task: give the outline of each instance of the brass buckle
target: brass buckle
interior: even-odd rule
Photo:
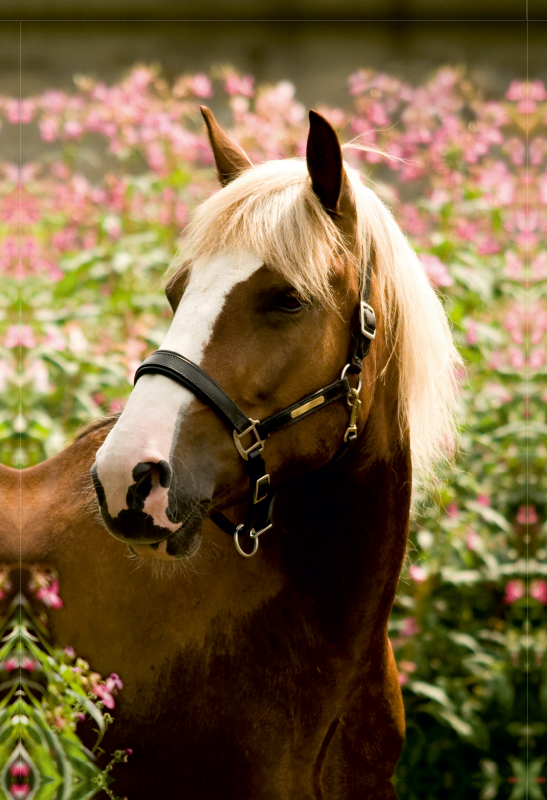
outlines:
[[[349,424],[344,435],[344,442],[347,442],[349,437],[352,433],[357,435],[357,428],[356,423],[358,414],[361,404],[359,397],[360,384],[358,389],[351,389],[350,393],[347,398],[347,402],[351,409]]]
[[[259,448],[260,453],[264,448],[264,441],[260,439],[259,435],[256,429],[256,425],[261,421],[250,419],[251,425],[239,435],[234,429],[233,436],[236,448],[244,460],[248,460],[248,454]],[[243,438],[252,433],[256,437],[256,441],[248,448],[246,450],[241,441]]]
[[[237,551],[244,557],[249,558],[255,555],[259,546],[259,542],[258,537],[272,528],[272,524],[271,523],[258,532],[251,528],[249,535],[254,541],[253,549],[250,553],[246,553],[241,547],[239,541],[239,533],[245,525],[241,524],[236,528],[234,535],[234,540]]]
[[[350,388],[350,392],[347,396],[346,401],[351,410],[349,424],[344,435],[343,441],[347,442],[351,434],[357,435],[357,418],[361,404],[359,397],[362,386],[362,375],[359,375],[359,380],[357,388]],[[341,377],[343,380],[350,365],[349,364],[344,367]]]
[[[257,504],[265,500],[268,495],[270,488],[270,475],[266,474],[258,479],[255,485],[254,496],[253,503]]]

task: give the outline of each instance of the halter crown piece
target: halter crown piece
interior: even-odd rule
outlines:
[[[376,319],[374,311],[369,303],[371,276],[371,261],[369,257],[365,270],[361,269],[359,287],[358,321],[353,331],[348,361],[342,372],[340,379],[261,421],[248,418],[216,382],[196,364],[178,353],[167,350],[158,350],[149,355],[136,371],[135,382],[144,374],[160,374],[173,380],[191,391],[212,409],[232,430],[236,450],[245,461],[249,478],[249,492],[247,509],[244,522],[236,526],[220,512],[211,513],[211,519],[226,533],[233,536],[237,550],[243,557],[250,557],[257,552],[261,535],[272,528],[273,505],[277,488],[272,488],[262,455],[266,439],[272,434],[306,417],[317,409],[334,401],[345,397],[351,409],[349,422],[340,447],[332,461],[339,460],[357,438],[356,422],[360,403],[361,377],[357,389],[351,388],[347,375],[361,375],[362,363],[376,334]],[[248,553],[241,547],[240,538],[247,534],[253,542],[253,549]]]

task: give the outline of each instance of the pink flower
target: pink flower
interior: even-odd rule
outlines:
[[[457,517],[459,513],[459,509],[456,503],[452,502],[446,506],[446,513],[449,517],[453,518]]]
[[[29,793],[31,788],[29,784],[15,784],[8,787],[12,798],[16,798],[17,799],[22,798],[26,798]]]
[[[56,140],[58,136],[58,121],[55,119],[46,117],[41,119],[39,125],[41,137],[43,141],[48,142],[52,142]]]
[[[139,66],[134,68],[129,77],[128,82],[131,84],[132,88],[140,92],[144,92],[155,76],[154,71],[145,66]]]
[[[107,708],[111,709],[115,707],[114,695],[115,697],[119,690],[123,689],[123,683],[117,674],[113,673],[108,677],[104,683],[96,683],[92,684],[92,691],[104,704]]]
[[[107,689],[106,685],[94,683],[91,688],[92,693],[96,695],[104,704],[107,708],[112,709],[115,707],[115,701],[111,693]]]
[[[511,604],[521,599],[525,594],[525,586],[522,580],[510,580],[506,586],[505,594],[504,599],[504,603]]]
[[[428,574],[426,570],[416,564],[412,564],[409,569],[409,574],[412,579],[417,583],[422,583],[426,581],[428,577]]]
[[[12,325],[7,330],[3,345],[7,348],[14,348],[20,346],[30,349],[36,346],[36,340],[32,328],[27,325]]]
[[[454,282],[446,267],[437,256],[423,253],[419,255],[419,259],[432,284],[437,287],[445,287],[453,285]]]
[[[488,238],[484,238],[479,242],[477,247],[477,251],[479,255],[489,255],[494,254],[499,252],[500,248],[498,243],[494,239]]]
[[[454,231],[455,235],[462,239],[468,241],[472,241],[476,238],[477,232],[477,225],[467,220],[464,219],[459,221]]]
[[[525,161],[526,149],[526,143],[520,138],[512,137],[505,142],[504,149],[508,154],[513,164],[518,165],[523,165]]]
[[[50,388],[49,375],[47,367],[42,359],[36,359],[25,371],[26,377],[32,384],[35,390],[40,393],[44,393],[48,392]]]
[[[414,617],[406,617],[403,621],[401,628],[399,629],[399,633],[404,636],[413,636],[421,631],[421,626],[419,626]]]
[[[201,73],[198,73],[192,77],[191,88],[194,96],[201,98],[207,98],[212,96],[213,92],[211,82],[205,74]]]
[[[490,505],[490,501],[489,497],[483,494],[481,494],[476,497],[476,501],[481,505],[485,506],[489,506]]]
[[[83,134],[84,130],[82,125],[76,120],[68,120],[65,125],[65,132],[68,137],[72,139],[79,138]]]
[[[40,107],[54,114],[61,114],[67,106],[68,96],[64,93],[58,90],[46,90],[40,99]]]
[[[547,99],[547,92],[544,85],[542,81],[536,80],[530,83],[528,93],[531,98],[537,101],[543,101]]]
[[[348,80],[350,94],[355,95],[361,94],[369,88],[372,75],[372,73],[361,69],[360,71],[351,75]]]
[[[240,77],[236,75],[231,75],[226,78],[224,88],[227,94],[232,95],[242,95],[248,97],[252,97],[254,93],[254,78],[251,76],[246,76]]]
[[[52,325],[47,331],[45,340],[45,344],[50,348],[60,352],[66,349],[66,343],[60,332],[58,328]]]
[[[30,658],[26,657],[22,660],[22,661],[21,665],[24,670],[30,671],[34,671],[37,667],[38,665],[36,661]]]
[[[35,109],[34,102],[28,98],[24,100],[7,100],[5,104],[5,112],[9,122],[12,124],[27,124],[32,120]]]
[[[402,672],[399,672],[398,677],[400,687],[401,686],[403,686],[408,683],[409,679],[408,675]]]
[[[30,766],[25,762],[20,760],[11,764],[10,770],[10,774],[14,777],[27,777],[30,773]]]
[[[529,592],[531,597],[536,600],[543,604],[547,605],[547,582],[544,580],[535,580],[531,582]]]
[[[530,368],[534,370],[542,367],[546,360],[546,353],[544,348],[534,348],[530,353],[528,363]]]
[[[68,646],[64,648],[64,652],[67,657],[73,659],[76,655],[76,653],[73,647],[69,646]]]
[[[114,689],[119,690],[123,689],[123,683],[119,676],[115,673],[112,673],[106,681],[106,687],[111,693]]]
[[[19,667],[19,663],[17,659],[13,657],[9,659],[8,659],[3,662],[3,668],[4,670],[9,672],[14,670],[18,668]]]
[[[528,113],[533,113],[536,108],[536,101],[541,101],[546,99],[545,87],[541,81],[533,81],[529,83],[518,81],[512,81],[506,95],[509,100],[518,101],[518,111],[523,114]]]
[[[510,280],[520,280],[523,275],[523,270],[524,266],[522,262],[514,252],[508,251],[505,256],[506,265],[504,273]]]
[[[539,165],[542,161],[544,156],[547,151],[547,139],[538,137],[532,140],[530,144],[529,149],[530,164],[534,166]]]
[[[526,361],[525,354],[521,350],[516,348],[512,348],[509,352],[508,357],[509,364],[516,370],[523,370],[526,366]]]
[[[516,523],[523,525],[532,525],[538,522],[538,516],[535,508],[532,504],[531,506],[521,505],[518,510],[516,518]]]
[[[466,544],[467,548],[471,551],[475,551],[480,543],[480,536],[473,530],[469,530],[466,536]]]
[[[466,340],[468,344],[473,345],[477,344],[478,341],[477,324],[474,320],[470,320],[467,324]]]
[[[56,609],[62,609],[63,603],[58,594],[59,588],[59,581],[54,579],[49,587],[41,587],[36,593],[36,598],[42,602],[48,607]]]

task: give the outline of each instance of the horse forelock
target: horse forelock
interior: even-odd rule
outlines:
[[[244,171],[239,177],[207,200],[198,208],[192,221],[184,233],[182,246],[166,275],[166,281],[193,268],[220,251],[226,251],[245,258],[252,252],[265,264],[291,283],[305,299],[317,299],[332,307],[333,301],[330,282],[335,256],[343,254],[353,262],[354,255],[340,229],[325,212],[311,186],[305,161],[301,159],[292,160],[266,162]]]
[[[455,417],[458,407],[456,373],[462,362],[454,345],[444,310],[415,253],[389,211],[372,190],[365,186],[359,172],[345,165],[354,194],[357,218],[356,243],[352,246],[330,216],[325,212],[312,188],[304,159],[267,162],[245,170],[238,178],[202,203],[184,234],[182,246],[166,275],[165,281],[198,267],[217,251],[228,250],[245,258],[250,251],[291,283],[304,297],[317,299],[333,307],[331,277],[336,256],[344,255],[357,271],[372,253],[372,275],[373,290],[379,299],[388,356],[398,363],[401,436],[409,429],[414,472],[418,477],[426,478],[440,459],[453,453],[455,438]]]

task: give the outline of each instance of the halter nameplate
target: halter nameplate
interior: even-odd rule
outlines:
[[[291,418],[295,419],[299,417],[305,413],[319,406],[324,404],[325,400],[324,395],[317,398],[306,403],[302,406],[290,412]]]

